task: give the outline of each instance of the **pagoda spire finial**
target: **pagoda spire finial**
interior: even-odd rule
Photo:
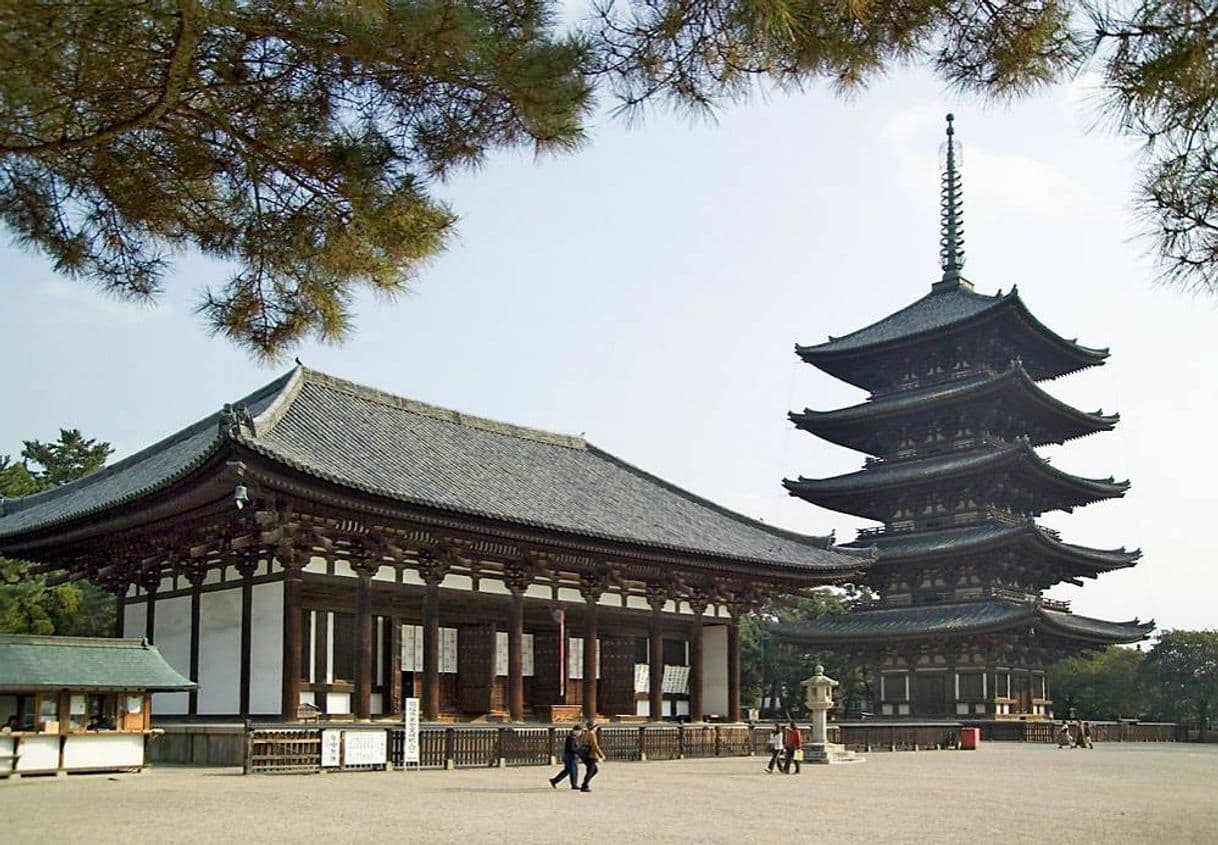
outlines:
[[[965,260],[963,230],[963,205],[961,179],[959,169],[961,154],[953,126],[954,115],[948,113],[946,117],[946,139],[942,151],[940,256],[943,275],[940,281],[933,286],[934,290],[952,289],[963,285],[971,288],[971,284],[962,278],[961,271]]]

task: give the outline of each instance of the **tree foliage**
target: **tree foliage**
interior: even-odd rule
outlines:
[[[568,150],[580,142],[595,86],[613,93],[628,112],[657,101],[702,110],[753,93],[758,81],[787,88],[828,81],[843,91],[859,88],[908,63],[930,66],[950,85],[986,97],[1008,99],[1094,69],[1102,80],[1114,126],[1147,142],[1137,197],[1169,282],[1218,293],[1218,6],[1201,0],[603,0],[583,32],[558,33],[555,0],[355,0],[343,3],[290,3],[276,0],[95,0],[68,4],[28,1],[0,5],[0,220],[22,241],[50,256],[61,273],[90,280],[121,296],[150,300],[160,294],[172,252],[189,248],[237,264],[235,273],[212,284],[198,305],[213,330],[262,355],[275,356],[308,335],[337,341],[349,330],[352,298],[360,289],[396,294],[452,234],[456,214],[432,196],[433,181],[502,147]]]
[[[1197,725],[1201,741],[1205,740],[1218,703],[1218,630],[1170,630],[1164,632],[1155,647],[1148,653],[1142,668],[1142,679],[1153,703],[1156,717]]]
[[[355,289],[399,292],[420,263],[442,249],[456,216],[429,194],[428,180],[480,161],[489,148],[527,144],[539,150],[571,148],[582,139],[582,118],[591,101],[582,39],[553,35],[554,4],[535,0],[406,0],[339,3],[217,0],[100,0],[67,4],[34,2],[3,4],[0,25],[0,218],[22,241],[51,255],[59,272],[89,279],[118,295],[146,300],[159,294],[171,251],[189,247],[241,265],[229,279],[211,287],[199,305],[214,330],[264,355],[274,354],[309,333],[330,341],[344,336]]]
[[[109,636],[116,609],[115,599],[97,586],[87,582],[66,583],[48,587],[45,575],[31,573],[27,563],[0,557],[0,632],[97,636]],[[109,444],[85,438],[78,429],[61,429],[57,442],[25,441],[22,455],[25,461],[17,464],[8,455],[0,456],[0,498],[22,497],[78,479],[102,467],[112,450]],[[29,467],[30,461],[36,465],[32,472]]]
[[[1103,650],[1062,660],[1048,668],[1049,687],[1054,703],[1054,713],[1063,718],[1074,714],[1077,718],[1095,720],[1113,720],[1147,715],[1150,709],[1148,697],[1142,687],[1139,671],[1144,659],[1143,652],[1132,649],[1113,646]]]
[[[796,718],[805,716],[804,694],[801,682],[812,676],[816,665],[821,664],[840,685],[838,695],[852,702],[866,699],[865,673],[857,666],[829,652],[808,651],[780,641],[768,631],[768,626],[777,623],[797,624],[848,611],[855,602],[871,598],[868,590],[861,594],[852,587],[846,591],[820,589],[799,597],[790,597],[770,603],[741,620],[742,699],[761,709],[761,718]]]

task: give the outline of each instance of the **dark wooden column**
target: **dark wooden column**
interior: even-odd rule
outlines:
[[[585,607],[583,629],[583,677],[582,682],[583,716],[589,720],[595,719],[597,712],[597,674],[599,637],[598,622],[598,596],[594,598],[585,598]]]
[[[142,577],[142,581],[146,594],[146,611],[144,637],[150,645],[155,643],[155,622],[156,596],[161,579],[158,571],[145,571]]]
[[[189,679],[197,683],[199,678],[201,623],[201,587],[206,575],[206,568],[202,566],[191,566],[187,571],[187,578],[191,586],[191,623],[189,661]],[[188,714],[194,716],[198,714],[198,692],[197,688],[190,691],[188,698]]]
[[[128,584],[120,581],[113,581],[107,587],[115,597],[115,616],[113,634],[115,638],[123,638],[125,634],[125,607]]]
[[[280,551],[279,557],[284,569],[283,598],[283,638],[281,716],[284,721],[295,721],[298,717],[303,669],[303,617],[302,594],[303,556],[290,548]]]
[[[387,713],[398,718],[404,713],[401,660],[401,617],[393,616],[383,619],[385,627],[384,641],[386,645],[384,660],[385,672],[385,694],[387,698],[385,709]]]
[[[507,703],[510,719],[516,722],[524,721],[524,679],[523,674],[524,596],[532,579],[528,566],[520,563],[510,563],[504,567],[504,581],[510,592],[508,635],[508,652]]]
[[[664,670],[662,612],[669,597],[669,591],[661,584],[647,584],[647,599],[652,611],[650,623],[648,658],[649,670],[649,719],[653,721],[661,721],[663,717],[663,678]]]
[[[424,721],[437,721],[440,710],[439,649],[440,632],[439,613],[439,586],[447,572],[447,564],[438,553],[425,550],[418,555],[418,571],[425,585],[423,608],[423,645],[422,714]]]
[[[328,694],[330,686],[327,680],[329,667],[329,612],[322,610],[317,610],[315,616],[315,622],[313,634],[314,650],[313,682],[314,690],[314,703],[322,714],[328,713]]]
[[[585,601],[583,628],[583,653],[582,706],[584,717],[589,720],[594,719],[598,712],[596,669],[598,664],[599,633],[598,628],[598,601],[608,587],[608,573],[600,568],[581,575],[580,592]]]
[[[741,672],[739,638],[739,624],[738,615],[733,614],[727,633],[728,689],[728,722],[739,722],[741,718],[740,696],[741,692]]]
[[[511,590],[508,635],[508,672],[507,687],[508,709],[511,720],[517,723],[524,720],[523,646],[524,594],[522,590]]]
[[[704,613],[708,604],[706,600],[694,598],[689,602],[693,615],[689,630],[689,649],[690,669],[689,676],[690,718],[691,722],[702,722],[705,718],[704,691]]]
[[[372,649],[373,627],[371,609],[371,579],[378,566],[375,562],[353,561],[352,566],[357,576],[357,588],[355,612],[355,632],[356,636],[354,717],[359,720],[371,720],[371,691],[373,670]]]
[[[240,679],[239,686],[239,712],[242,718],[247,718],[250,714],[251,668],[252,654],[252,628],[253,578],[258,566],[258,558],[249,556],[236,564],[237,571],[242,578],[241,597]]]

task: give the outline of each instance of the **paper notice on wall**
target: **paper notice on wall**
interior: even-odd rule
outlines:
[[[321,766],[324,768],[339,767],[341,759],[342,737],[343,730],[339,729],[323,729],[321,740]]]
[[[664,668],[663,689],[664,694],[687,694],[688,686],[689,666],[666,665]]]
[[[348,730],[343,732],[344,749],[343,754],[343,766],[368,765],[383,765],[387,762],[388,756],[387,730]]]

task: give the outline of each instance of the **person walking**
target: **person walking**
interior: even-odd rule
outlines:
[[[1093,749],[1092,734],[1092,730],[1088,721],[1084,721],[1082,724],[1082,735],[1085,748],[1089,749]]]
[[[583,792],[590,792],[590,781],[598,774],[599,768],[598,763],[606,759],[598,741],[597,732],[594,722],[588,721],[584,733],[581,757],[585,767],[585,772],[583,782],[579,790]]]
[[[785,756],[783,768],[786,774],[790,774],[791,766],[794,765],[795,774],[799,774],[802,754],[802,735],[794,720],[791,720],[784,734],[784,744]]]
[[[784,740],[782,728],[778,723],[775,723],[767,740],[767,748],[770,752],[770,758],[767,766],[765,770],[767,774],[772,774],[777,766],[781,771],[780,760],[784,751]]]
[[[552,787],[556,789],[558,785],[565,777],[569,778],[571,790],[579,790],[579,762],[583,741],[583,727],[579,724],[572,726],[565,739],[563,753],[563,768],[553,777],[549,779]]]
[[[1058,729],[1057,734],[1058,748],[1069,747],[1071,744],[1071,738],[1069,726],[1067,722],[1063,721]]]

